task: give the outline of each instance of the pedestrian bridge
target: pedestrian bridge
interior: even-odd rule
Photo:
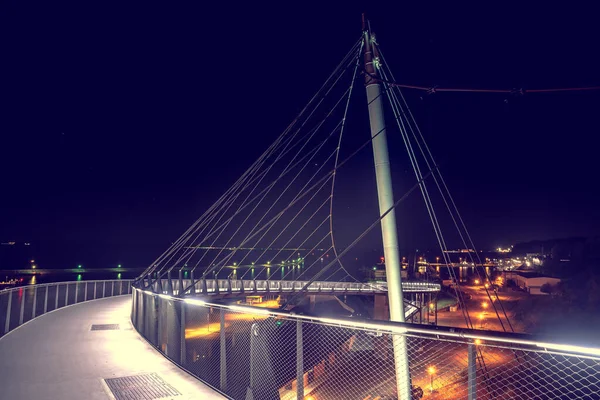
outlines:
[[[0,291],[0,352],[3,362],[0,366],[0,383],[4,398],[34,398],[55,399],[78,398],[118,398],[113,390],[131,392],[148,388],[146,379],[152,378],[155,384],[178,392],[187,399],[268,399],[291,400],[313,398],[320,400],[398,398],[392,342],[405,339],[410,380],[414,398],[431,399],[577,398],[596,399],[600,389],[600,349],[555,342],[527,335],[353,318],[320,317],[252,306],[220,304],[193,296],[175,296],[130,286],[132,281],[83,281],[36,285]],[[36,384],[30,384],[31,376],[36,376]]]
[[[213,295],[271,293],[301,293],[306,285],[305,293],[313,294],[353,294],[357,295],[368,294],[387,294],[387,283],[383,282],[366,283],[356,282],[302,281],[270,280],[245,280],[223,279],[201,279],[192,284],[192,279],[163,279],[152,282],[151,286],[154,292],[159,293],[165,292],[169,294],[179,295],[181,288],[188,294]],[[437,283],[413,281],[402,282],[403,293],[434,293],[441,291],[441,285]]]

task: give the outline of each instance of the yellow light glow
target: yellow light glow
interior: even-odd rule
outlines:
[[[429,368],[428,366],[428,372],[431,376],[432,375],[436,373],[436,368],[434,366],[430,366]]]

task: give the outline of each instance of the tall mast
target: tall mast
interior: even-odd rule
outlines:
[[[392,209],[381,221],[382,235],[384,251],[389,308],[391,321],[405,322],[405,316],[401,278],[401,273],[395,213],[391,176],[385,124],[382,105],[380,85],[376,79],[377,71],[374,64],[375,60],[373,56],[373,39],[370,31],[366,27],[363,13],[365,84],[367,95],[370,124],[379,203],[380,216]],[[402,334],[393,337],[394,360],[398,393],[398,399],[411,399],[411,390],[406,339]]]

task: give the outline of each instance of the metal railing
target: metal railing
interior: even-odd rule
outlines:
[[[233,399],[301,399],[312,398],[316,400],[341,399],[397,399],[392,341],[404,337],[407,342],[410,377],[414,399],[597,399],[600,392],[600,350],[567,345],[539,342],[526,335],[427,326],[348,318],[316,318],[255,307],[213,304],[193,297],[183,299],[133,288],[132,323],[139,333],[166,356],[198,378]]]
[[[131,288],[132,280],[100,280],[92,281],[63,282],[31,285],[7,289],[0,291],[0,337],[30,320],[46,313],[66,306],[91,300],[120,295],[131,294]]]

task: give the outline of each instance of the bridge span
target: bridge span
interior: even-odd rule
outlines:
[[[215,295],[232,294],[301,293],[306,285],[304,292],[308,294],[351,294],[360,295],[371,294],[375,295],[382,294],[387,294],[387,283],[383,282],[368,283],[354,282],[305,281],[267,280],[199,279],[192,286],[192,279],[163,279],[152,282],[151,287],[156,293],[172,294],[178,296],[183,289],[188,294]],[[414,281],[402,282],[403,293],[435,293],[441,291],[441,285],[437,283]]]

